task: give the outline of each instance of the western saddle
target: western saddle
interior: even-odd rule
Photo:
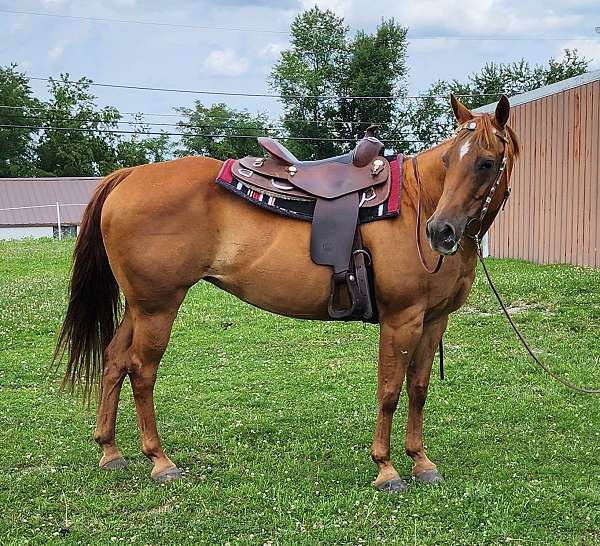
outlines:
[[[316,161],[300,161],[279,142],[271,138],[259,137],[258,141],[271,157],[246,157],[235,162],[231,168],[234,176],[249,187],[269,196],[315,202],[311,230],[310,254],[314,263],[332,267],[333,271],[328,309],[329,314],[333,319],[377,321],[376,311],[372,302],[372,289],[369,280],[370,254],[362,245],[359,222],[359,209],[364,206],[373,207],[384,203],[390,193],[390,169],[388,161],[380,155],[384,145],[375,137],[376,125],[367,129],[363,138],[351,152],[338,156]]]

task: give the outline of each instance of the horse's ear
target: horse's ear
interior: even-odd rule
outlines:
[[[470,120],[474,117],[470,110],[463,105],[455,96],[454,94],[451,94],[451,103],[455,117],[459,124],[462,124]]]
[[[495,112],[495,119],[498,125],[502,128],[504,128],[509,118],[510,110],[510,104],[508,99],[506,95],[502,95],[498,102]]]

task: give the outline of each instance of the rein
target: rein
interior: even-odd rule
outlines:
[[[478,257],[481,263],[486,277],[491,289],[495,296],[510,325],[519,339],[523,346],[537,365],[548,375],[556,381],[574,391],[587,394],[600,394],[600,389],[577,385],[565,379],[549,369],[547,365],[540,361],[522,335],[512,318],[495,285],[492,280],[488,270],[483,256],[481,252],[481,248],[477,237],[475,237],[476,251]]]
[[[414,174],[418,188],[418,203],[417,208],[416,231],[416,241],[419,257],[422,265],[426,272],[433,275],[439,271],[443,263],[444,257],[443,255],[439,255],[437,263],[433,268],[429,268],[426,262],[422,246],[420,233],[421,231],[421,218],[422,186],[416,156],[411,157]]]

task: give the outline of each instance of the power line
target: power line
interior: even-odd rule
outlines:
[[[91,81],[87,82],[90,86],[147,91],[164,92],[218,96],[247,97],[257,98],[279,98],[308,99],[349,100],[401,100],[405,99],[416,100],[424,100],[434,98],[439,98],[448,99],[447,95],[416,95],[364,96],[330,95],[287,95],[263,93],[230,92],[197,90],[146,86],[123,84],[101,83]],[[494,93],[464,94],[455,95],[460,98],[491,97],[496,97],[503,92]],[[32,77],[28,79],[39,81],[69,83],[73,84],[78,82],[74,80],[58,80],[54,78]]]
[[[310,124],[326,125],[330,124],[335,125],[367,125],[374,124],[382,126],[386,126],[386,123],[376,121],[352,120],[309,120],[302,118],[286,118],[286,121]],[[136,112],[122,112],[117,110],[119,114],[124,115],[145,117],[146,116],[154,116],[175,117],[180,118],[185,117],[185,114],[152,113]],[[9,105],[0,105],[0,109],[46,111],[46,108],[40,107],[17,106]],[[122,123],[146,125],[156,125],[175,126],[179,124],[171,124],[145,121],[135,122],[118,121],[117,123]],[[286,128],[280,124],[280,120],[267,120],[264,125],[274,127],[279,127]],[[231,117],[224,114],[221,116],[216,116],[212,119],[216,120],[221,119],[227,120]],[[22,113],[22,117],[37,117]],[[63,118],[63,120],[69,120],[73,118]],[[15,116],[19,114],[6,114]]]
[[[7,114],[7,116],[13,118],[17,117],[33,120],[37,120],[55,122],[77,122],[81,123],[92,122],[107,124],[116,124],[134,126],[155,126],[178,127],[185,129],[203,129],[208,128],[215,129],[242,129],[268,131],[279,129],[285,129],[283,125],[270,124],[266,123],[264,126],[219,124],[209,123],[198,125],[187,123],[183,121],[176,123],[169,123],[140,121],[116,120],[104,121],[90,118],[74,117],[50,118],[49,116],[45,116],[22,114],[19,116],[16,114]]]
[[[62,18],[74,20],[109,23],[131,24],[162,27],[165,28],[176,28],[192,30],[219,31],[228,31],[258,33],[283,34],[288,35],[289,31],[283,31],[264,29],[256,29],[229,27],[211,26],[203,26],[184,24],[176,24],[160,22],[154,22],[124,19],[119,19],[92,17],[77,16],[71,15],[46,13],[29,11],[0,9],[2,13],[30,15],[36,16],[58,18]]]
[[[0,9],[0,13],[55,18],[61,18],[73,20],[107,23],[129,24],[191,30],[218,31],[273,34],[284,35],[290,35],[288,30],[259,29],[235,27],[207,26],[149,21],[81,16],[32,11]],[[589,41],[599,40],[595,37],[572,36],[508,35],[493,35],[421,34],[408,34],[408,40],[420,40],[443,39],[477,41],[562,41],[566,40]]]
[[[218,134],[196,133],[189,134],[170,132],[143,132],[127,130],[100,129],[86,128],[77,128],[46,126],[16,125],[0,124],[0,128],[42,130],[72,132],[86,132],[110,134],[125,134],[169,136],[176,136],[216,138],[251,139],[256,139],[258,135],[236,135]],[[339,142],[355,142],[355,138],[335,138],[313,137],[283,137],[282,140],[301,141],[316,141]],[[384,139],[384,142],[419,143],[426,143],[425,141],[417,140],[393,139]]]

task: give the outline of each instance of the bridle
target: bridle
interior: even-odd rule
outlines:
[[[479,248],[480,244],[481,231],[483,228],[485,218],[489,211],[489,207],[493,199],[494,195],[499,187],[508,162],[507,152],[509,147],[509,142],[506,136],[493,129],[496,135],[504,144],[503,156],[494,181],[490,187],[483,203],[478,217],[471,217],[467,222],[465,229],[465,235],[474,240],[477,248]],[[507,185],[501,206],[494,212],[489,225],[492,224],[500,210],[504,210],[507,201],[510,196],[511,188],[507,180]],[[465,125],[468,130],[474,130],[476,127],[476,122],[470,122]]]
[[[497,190],[500,185],[508,163],[508,155],[509,141],[505,135],[499,132],[494,128],[493,130],[497,137],[504,142],[503,156],[494,181],[489,188],[486,196],[484,200],[478,216],[469,218],[465,227],[464,234],[475,242],[477,250],[480,245],[484,220],[489,211],[489,207]],[[440,255],[436,264],[433,268],[429,267],[425,259],[420,236],[421,229],[422,185],[418,167],[417,156],[412,157],[413,170],[418,189],[418,196],[416,230],[416,240],[419,257],[423,268],[430,274],[435,274],[440,270],[445,256]],[[492,224],[499,211],[504,209],[511,192],[511,188],[507,181],[507,185],[503,201],[501,205],[494,213],[488,225]],[[465,123],[458,128],[457,134],[464,130],[474,131],[477,127],[477,122],[472,120]]]

